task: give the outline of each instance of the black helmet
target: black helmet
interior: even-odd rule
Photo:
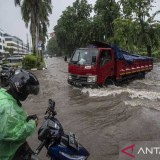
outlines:
[[[39,92],[39,82],[35,75],[30,72],[26,71],[21,69],[22,70],[16,70],[14,74],[10,79],[9,82],[10,90],[14,97],[15,98],[21,101],[23,101],[27,98],[29,94],[33,94],[37,95]]]

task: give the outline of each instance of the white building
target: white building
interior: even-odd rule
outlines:
[[[1,28],[0,31],[0,55],[4,53],[5,52],[4,47],[5,49],[5,43],[4,32]]]
[[[14,54],[23,55],[28,54],[29,50],[28,52],[28,46],[26,44],[25,45],[21,39],[15,36],[12,36],[6,33],[4,34],[5,42],[5,47],[8,48],[13,48],[14,50],[13,54],[14,52]]]
[[[24,55],[29,54],[32,52],[31,46],[30,48],[29,44],[30,43],[26,44],[19,38],[15,36],[13,36],[5,32],[1,29],[0,30],[0,57],[4,56],[5,54],[9,53],[6,48],[12,48],[14,50],[13,54],[18,55],[16,54],[20,55]]]

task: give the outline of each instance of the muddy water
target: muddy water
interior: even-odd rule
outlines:
[[[37,96],[30,96],[24,104],[27,111],[31,114],[36,113],[39,118],[39,123],[38,127],[41,125],[46,107],[48,98],[53,98],[56,102],[56,109],[58,113],[57,116],[61,122],[66,132],[72,131],[77,134],[81,143],[88,149],[91,154],[89,160],[118,160],[119,149],[119,143],[123,141],[145,141],[160,140],[160,63],[155,64],[153,71],[147,74],[146,79],[142,80],[136,80],[127,85],[119,87],[112,86],[108,88],[94,89],[79,89],[72,87],[67,84],[67,63],[60,58],[51,58],[47,60],[48,69],[41,71],[33,71],[38,76],[41,86],[41,93]],[[33,136],[28,139],[31,146],[34,150],[39,143],[37,139],[37,131]],[[39,157],[41,160],[46,160],[46,151],[44,148]]]

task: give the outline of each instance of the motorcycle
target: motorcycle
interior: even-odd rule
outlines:
[[[55,118],[56,114],[57,114],[55,110],[55,102],[51,99],[49,99],[48,102],[48,107],[45,113],[45,117],[44,118],[45,120],[41,127],[39,128],[38,133],[38,138],[41,142],[41,143],[36,150],[34,154],[32,159],[34,159],[35,155],[38,155],[44,146],[45,146],[47,150],[47,154],[50,158],[50,160],[87,160],[87,159],[89,156],[89,152],[79,143],[78,138],[75,134],[71,133],[67,134],[65,133],[61,124],[57,118]]]
[[[14,68],[6,65],[4,65],[3,64],[2,69],[0,72],[0,85],[3,87],[7,87],[8,86],[8,82],[9,78],[13,75],[15,71]]]

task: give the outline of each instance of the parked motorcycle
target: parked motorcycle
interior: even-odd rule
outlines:
[[[2,70],[0,72],[0,86],[3,87],[7,87],[8,86],[8,82],[9,78],[13,75],[15,71],[13,67],[7,65],[3,65],[2,68]]]
[[[49,104],[44,117],[45,120],[41,127],[39,128],[38,133],[38,139],[42,142],[36,150],[35,153],[32,157],[34,157],[34,158],[31,159],[35,159],[35,156],[36,155],[38,155],[43,147],[45,146],[47,150],[47,154],[50,158],[50,160],[87,160],[87,159],[89,156],[89,152],[80,144],[76,135],[72,133],[68,134],[65,133],[61,124],[58,119],[55,118],[56,114],[57,114],[55,110],[55,103],[53,100],[49,99],[48,104]]]

